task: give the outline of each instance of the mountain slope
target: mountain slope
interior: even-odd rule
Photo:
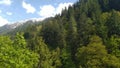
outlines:
[[[0,28],[0,34],[4,34],[18,27],[18,26],[22,26],[23,23],[16,23],[12,24],[7,24],[1,27]]]
[[[60,48],[60,54],[61,56],[59,57],[62,65],[61,64],[60,68],[84,68],[89,68],[87,67],[94,68],[115,68],[120,67],[119,57],[120,49],[119,50],[120,44],[119,46],[120,40],[120,9],[118,5],[119,5],[120,1],[118,0],[80,0],[72,6],[69,7],[68,10],[66,9],[62,11],[62,14],[58,15],[57,15],[52,19],[45,23],[43,23],[41,28],[39,29],[36,28],[39,26],[35,26],[27,31],[24,36],[28,42],[28,44],[31,50],[37,50],[36,45],[38,45],[39,40],[37,39],[41,36],[49,48],[50,50],[54,50],[58,48]],[[111,63],[114,62],[116,63]]]
[[[6,25],[4,25],[4,26],[0,27],[0,34],[4,35],[4,34],[8,34],[13,32],[15,32],[14,35],[16,32],[20,32],[20,31],[22,32],[23,31],[28,27],[31,25],[37,24],[43,20],[35,20],[35,19],[30,19],[30,20],[20,21],[12,24],[6,24]],[[15,32],[15,31],[17,31]]]
[[[11,32],[10,31],[11,35],[15,35],[12,33],[20,32],[24,32],[24,34],[23,35],[26,40],[27,44],[27,47],[32,51],[39,54],[39,60],[37,68],[120,68],[120,21],[120,9],[119,5],[120,1],[118,0],[80,0],[73,5],[74,6],[69,6],[69,8],[62,11],[62,13],[55,16],[55,17],[42,21],[42,24],[40,21],[38,24],[34,25],[33,23],[31,27],[29,24],[28,28],[22,29],[16,29],[16,31]],[[25,31],[20,31],[23,30]]]

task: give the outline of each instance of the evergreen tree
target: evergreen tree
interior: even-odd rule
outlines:
[[[84,45],[83,47],[78,49],[78,53],[75,55],[78,57],[79,63],[79,67],[82,68],[80,67],[87,68],[112,68],[110,67],[115,68],[119,68],[120,67],[119,63],[120,63],[118,58],[117,58],[114,56],[108,54],[106,49],[104,45],[102,43],[101,38],[98,37],[98,36],[94,36],[90,38],[90,43],[85,47]],[[115,62],[116,63],[111,63],[111,62]]]
[[[80,42],[79,43],[80,45],[84,45],[88,44],[89,40],[88,40],[91,35],[95,33],[94,29],[95,30],[94,24],[93,26],[93,21],[89,18],[87,17],[85,13],[84,13],[82,14],[81,15],[79,21],[78,23],[77,21],[77,27],[78,35],[78,39]]]
[[[96,34],[100,36],[103,40],[104,43],[108,37],[108,26],[107,28],[106,24],[109,18],[110,14],[111,13],[106,12],[106,13],[101,14],[98,22],[96,26]]]
[[[115,34],[120,35],[120,13],[117,11],[113,10],[111,13],[111,15],[106,24],[108,26],[109,34],[108,32],[109,36],[110,36]]]
[[[46,44],[50,46],[51,48],[55,48],[59,46],[61,48],[62,48],[66,45],[64,39],[64,29],[61,27],[60,26],[57,21],[51,22],[53,21],[50,22],[43,25],[42,31],[43,35],[42,33],[43,39],[44,39]]]

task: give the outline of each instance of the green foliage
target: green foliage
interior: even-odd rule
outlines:
[[[97,34],[104,39],[107,39],[108,35],[108,29],[106,25],[107,22],[109,18],[110,14],[111,13],[105,12],[107,13],[102,13],[100,16],[99,20],[96,26]]]
[[[56,50],[50,51],[49,49],[42,39],[42,38],[37,37],[36,40],[37,45],[36,43],[37,46],[35,48],[35,53],[36,51],[39,55],[39,59],[38,68],[59,68],[61,65],[60,54],[60,50],[58,47]]]
[[[17,48],[24,48],[22,49],[26,48],[26,42],[23,36],[18,33],[17,34],[15,38],[13,43],[16,45],[13,45]]]
[[[107,51],[104,45],[103,46],[102,41],[98,36],[94,36],[90,39],[90,43],[85,47],[84,45],[83,47],[78,49],[78,53],[76,55],[79,60],[79,65],[84,68],[112,68],[110,67],[116,68],[120,67],[119,63],[119,59],[118,59],[114,56],[112,56],[108,54],[107,55]],[[116,63],[111,63],[111,62],[115,62]]]
[[[49,18],[41,22],[37,24],[31,25],[23,25],[23,29],[22,27],[17,28],[8,34],[13,34],[12,40],[9,37],[3,36],[0,37],[0,68],[120,68],[120,61],[119,63],[120,55],[120,7],[119,2],[120,4],[120,0],[80,0],[73,5],[74,6],[70,6],[64,10],[63,10],[61,14],[56,15],[55,17]],[[24,33],[24,38],[23,36],[19,34],[18,33],[16,37],[13,36],[15,32],[21,32],[23,31]],[[32,22],[33,21],[28,21],[28,23]]]
[[[44,40],[46,41],[44,42],[48,44],[46,45],[52,46],[50,47],[55,48],[59,46],[61,48],[63,48],[65,46],[64,37],[64,31],[63,33],[64,29],[63,30],[59,24],[58,24],[56,20],[55,21],[55,22],[50,21],[49,23],[43,25],[43,27],[41,31],[42,31],[42,35]]]
[[[23,37],[23,36],[20,35],[18,33],[14,41],[10,40],[10,38],[5,36],[0,36],[0,68],[35,68],[37,66],[38,60],[38,54],[33,52],[29,50],[25,47],[26,45],[26,43]]]
[[[97,36],[95,36],[91,38],[90,41],[90,43],[86,46],[88,47],[83,46],[83,47],[78,49],[78,53],[76,54],[79,60],[80,67],[81,66],[87,68],[88,67],[92,68],[96,68],[103,65],[100,64],[103,63],[99,60],[103,60],[101,59],[105,57],[103,56],[106,56],[107,52],[105,49],[105,47],[106,46],[102,45],[101,39]]]
[[[39,61],[38,68],[51,68],[51,64],[50,61],[51,63],[50,58],[50,54],[49,50],[46,45],[42,40],[43,39],[39,39],[38,37],[37,42],[38,43],[36,49],[34,49],[38,52],[36,53],[39,53],[39,58],[40,56]]]
[[[114,35],[112,34],[116,34],[120,35],[119,31],[120,33],[120,13],[118,11],[112,10],[111,15],[106,24],[107,24],[109,31],[109,36]]]
[[[120,0],[109,0],[109,3],[110,9],[114,9],[120,11],[120,4],[119,6]]]
[[[75,64],[72,59],[70,51],[66,50],[70,48],[64,48],[62,49],[61,60],[62,66],[60,67],[65,68],[69,68],[67,67],[71,68],[75,68]]]
[[[77,25],[78,35],[78,41],[80,41],[79,44],[82,45],[86,45],[88,42],[89,37],[96,32],[94,31],[95,29],[94,24],[93,26],[93,22],[90,17],[89,19],[84,12],[83,15],[82,13],[79,20],[80,22],[79,21]]]
[[[107,50],[108,48],[109,53],[115,55],[116,57],[120,57],[120,48],[119,50],[120,44],[119,46],[120,42],[120,37],[116,35],[115,35],[111,36],[111,37],[108,41],[107,46]]]

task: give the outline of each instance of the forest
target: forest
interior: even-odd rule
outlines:
[[[10,32],[4,35],[0,35],[0,68],[120,68],[120,4],[120,0],[80,0],[73,5],[68,7],[70,8],[63,10],[61,14],[58,14],[54,17],[49,18],[43,21],[36,24],[32,24],[32,25],[25,28],[25,27],[20,30],[18,29]]]

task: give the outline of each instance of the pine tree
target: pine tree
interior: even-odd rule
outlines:
[[[109,32],[109,34],[108,32],[109,36],[116,34],[120,35],[120,13],[118,11],[112,10],[111,15],[106,24],[108,28]]]
[[[98,37],[98,36],[94,36],[90,38],[90,42],[87,46],[83,46],[83,47],[78,49],[78,53],[76,55],[78,59],[79,63],[79,67],[82,68],[80,67],[87,68],[112,68],[110,67],[115,68],[119,68],[120,67],[119,63],[120,63],[118,58],[114,56],[108,54],[106,49],[102,42],[101,38]],[[112,63],[113,62],[115,63]]]

